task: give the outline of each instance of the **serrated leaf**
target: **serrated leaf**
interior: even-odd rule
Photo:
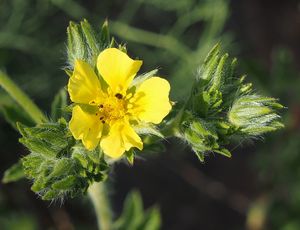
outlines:
[[[54,183],[53,183],[51,187],[54,189],[59,190],[69,190],[69,188],[73,186],[73,185],[76,181],[76,177],[72,175],[68,176]]]

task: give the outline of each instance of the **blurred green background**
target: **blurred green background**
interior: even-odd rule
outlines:
[[[288,107],[283,113],[285,129],[256,141],[255,144],[247,143],[236,143],[229,147],[233,153],[233,159],[226,159],[219,155],[206,157],[206,164],[200,164],[195,155],[181,143],[175,140],[167,141],[167,152],[145,159],[137,159],[133,168],[123,163],[117,164],[114,168],[110,182],[112,203],[117,215],[121,212],[123,202],[127,193],[134,188],[140,190],[146,208],[156,204],[160,207],[162,218],[162,229],[224,229],[228,230],[241,229],[257,230],[268,229],[299,230],[300,226],[300,84],[299,72],[300,46],[300,3],[296,0],[283,1],[277,0],[109,0],[96,1],[54,0],[0,0],[0,69],[5,70],[35,101],[43,110],[49,113],[51,102],[56,92],[67,83],[68,77],[61,69],[65,66],[66,53],[65,49],[66,29],[70,20],[78,21],[84,18],[88,19],[96,28],[100,28],[105,18],[109,19],[111,32],[120,44],[127,44],[130,56],[144,59],[143,71],[149,70],[159,67],[161,75],[169,79],[172,85],[172,100],[179,100],[187,96],[193,81],[194,74],[209,50],[214,44],[220,41],[224,49],[232,55],[237,55],[239,62],[239,71],[248,73],[248,80],[254,83],[256,90],[266,95],[280,98],[282,103]],[[0,185],[0,229],[97,229],[92,207],[87,198],[48,203],[40,201],[36,195],[30,191],[30,182],[24,180],[17,183]],[[3,115],[0,120],[0,174],[18,159],[26,154],[26,150],[17,142],[19,135],[5,120]],[[0,94],[0,109],[4,110],[12,101],[1,89]]]

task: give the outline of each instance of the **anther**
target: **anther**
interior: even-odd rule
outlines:
[[[103,108],[103,105],[101,104],[100,103],[99,108]]]
[[[105,117],[100,117],[100,120],[103,120],[104,118]]]
[[[103,119],[102,121],[103,125],[105,122]]]
[[[123,97],[123,95],[119,93],[118,93],[114,95],[116,96],[115,97],[119,98],[117,99],[122,99]]]

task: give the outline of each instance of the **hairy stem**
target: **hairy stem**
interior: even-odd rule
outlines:
[[[44,122],[48,120],[35,103],[30,99],[26,93],[21,90],[7,75],[1,71],[0,72],[0,84],[7,93],[20,105],[23,109],[32,119],[32,120],[38,124]]]
[[[180,109],[182,110],[178,111],[177,115],[171,120],[160,130],[162,134],[163,134],[165,138],[174,137],[181,137],[180,130],[180,126],[184,110],[185,109]]]
[[[102,230],[111,230],[112,228],[112,214],[108,196],[107,195],[107,190],[104,183],[100,182],[101,183],[95,183],[89,187],[88,192],[89,195],[95,209],[99,229]]]

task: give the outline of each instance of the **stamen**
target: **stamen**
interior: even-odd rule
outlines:
[[[100,120],[103,120],[104,118],[105,117],[100,117]]]
[[[115,97],[119,98],[117,99],[122,99],[123,97],[123,95],[119,93],[118,93],[114,95],[116,96]]]
[[[105,122],[106,121],[102,120],[102,123],[105,124]]]
[[[134,94],[130,93],[126,95],[125,99],[130,99],[133,95]]]
[[[103,105],[101,104],[100,103],[99,108],[103,108]]]

